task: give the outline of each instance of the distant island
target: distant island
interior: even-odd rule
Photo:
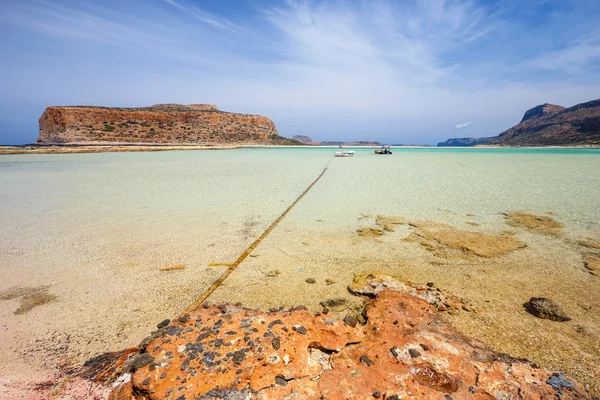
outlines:
[[[256,115],[232,113],[220,111],[215,105],[205,104],[182,105],[176,104],[159,104],[153,106],[137,108],[121,108],[86,106],[70,106],[48,107],[40,118],[38,144],[197,144],[247,144],[270,145],[302,145],[299,142],[279,136],[274,123],[267,117]]]
[[[377,141],[315,141],[308,136],[302,135],[295,135],[292,139],[305,145],[320,146],[381,146],[381,143]]]
[[[439,147],[450,146],[475,146],[479,145],[500,146],[600,146],[600,99],[567,108],[546,103],[533,108],[526,112],[519,124],[494,137],[476,138],[452,138],[438,144]]]

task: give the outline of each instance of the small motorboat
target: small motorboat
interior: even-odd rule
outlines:
[[[377,149],[375,150],[375,154],[384,155],[391,155],[392,153],[390,146],[382,146],[381,149]]]
[[[338,152],[335,153],[335,157],[353,157],[355,153],[355,151],[349,150],[346,150]]]

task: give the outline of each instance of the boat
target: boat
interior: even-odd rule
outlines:
[[[377,149],[375,150],[375,154],[384,155],[391,155],[392,153],[390,146],[382,146],[381,149]]]
[[[346,150],[338,152],[335,153],[335,157],[353,157],[355,153],[355,151],[349,150]]]

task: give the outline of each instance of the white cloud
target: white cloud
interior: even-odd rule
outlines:
[[[472,122],[465,122],[467,123],[458,124],[456,125],[456,129],[461,129],[466,127],[472,124]]]
[[[595,75],[590,65],[597,60],[597,43],[590,39],[572,40],[559,50],[522,56],[523,62],[510,62],[506,52],[519,47],[522,41],[507,42],[508,33],[536,40],[537,36],[518,31],[520,24],[506,23],[500,10],[474,0],[419,0],[325,1],[289,0],[261,8],[255,15],[222,15],[202,9],[189,0],[149,0],[141,6],[132,2],[103,7],[88,1],[75,2],[58,1],[15,2],[0,19],[0,24],[12,24],[18,29],[37,33],[36,43],[59,43],[61,52],[35,50],[35,56],[9,57],[0,62],[0,72],[8,84],[4,89],[5,97],[43,99],[55,104],[101,103],[105,105],[142,105],[162,102],[215,103],[223,110],[268,114],[286,136],[305,133],[324,138],[371,139],[396,142],[433,142],[446,136],[456,117],[470,122],[456,125],[459,130],[472,123],[484,128],[481,135],[494,135],[517,123],[525,110],[547,101],[567,106],[598,96],[600,83],[589,83],[583,78]],[[565,63],[581,81],[567,81],[557,78],[536,82],[537,72],[554,73]],[[90,50],[80,57],[76,52],[86,41]],[[0,45],[12,45],[0,37]]]

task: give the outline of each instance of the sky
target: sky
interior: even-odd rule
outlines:
[[[92,105],[128,107],[167,103],[215,103],[221,110],[264,115],[273,119],[281,136],[307,135],[316,140],[376,140],[386,143],[433,144],[451,137],[479,137],[496,135],[518,123],[526,110],[544,102],[568,106],[600,97],[600,0],[144,0],[0,0],[0,144],[19,144],[36,142],[39,116],[49,105]]]

